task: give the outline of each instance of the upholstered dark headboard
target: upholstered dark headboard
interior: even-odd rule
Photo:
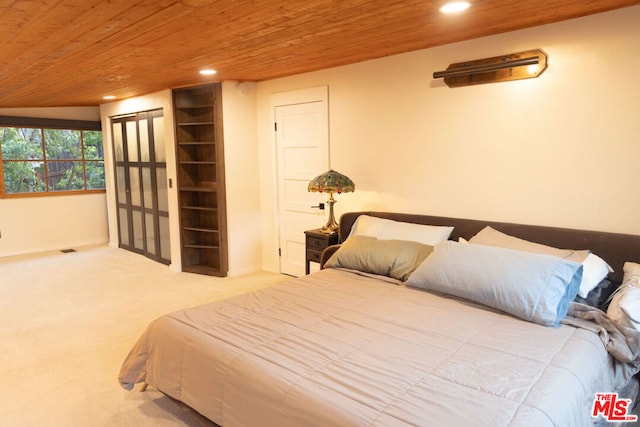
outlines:
[[[624,262],[629,261],[640,263],[640,235],[634,235],[562,228],[475,220],[422,215],[399,213],[366,211],[346,213],[342,215],[340,222],[340,242],[347,238],[357,217],[362,214],[405,222],[421,224],[455,226],[450,239],[455,241],[460,237],[469,239],[487,225],[497,230],[516,237],[559,248],[572,249],[588,249],[605,260],[615,271],[609,276],[612,281],[618,283],[622,281]]]

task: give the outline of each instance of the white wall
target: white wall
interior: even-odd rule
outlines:
[[[229,275],[234,276],[260,270],[262,265],[261,219],[260,198],[258,191],[259,173],[255,87],[256,83],[242,82],[225,82],[222,87],[223,107],[223,121],[225,164],[228,242]]]
[[[105,194],[84,194],[80,195],[18,198],[0,199],[0,256],[7,256],[70,248],[107,242],[109,238],[107,225],[106,202]],[[69,108],[6,108],[0,109],[0,115],[24,117],[52,118],[74,120],[91,120],[96,121],[100,119],[98,107],[71,107]]]
[[[356,181],[356,193],[339,195],[336,213],[359,209],[386,210],[558,226],[640,234],[638,175],[640,160],[640,122],[637,105],[640,89],[635,71],[639,70],[640,5],[598,15],[389,57],[261,83],[257,85],[260,162],[260,191],[265,225],[273,224],[276,196],[273,178],[275,171],[269,98],[270,94],[329,84],[331,166]],[[450,89],[440,80],[432,80],[432,72],[445,69],[451,63],[494,56],[539,48],[548,54],[549,67],[539,78]],[[277,248],[277,232],[266,225],[263,231],[264,248]],[[271,250],[264,250],[263,267],[277,271],[277,259]]]

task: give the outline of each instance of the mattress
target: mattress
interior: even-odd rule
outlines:
[[[189,406],[221,426],[431,426],[592,426],[591,410],[595,393],[615,391],[624,385],[615,383],[614,361],[595,332],[564,324],[557,327],[540,326],[462,299],[407,287],[381,278],[338,269],[325,269],[320,272],[236,297],[165,315],[152,322],[124,361],[119,379],[125,389],[143,381]]]

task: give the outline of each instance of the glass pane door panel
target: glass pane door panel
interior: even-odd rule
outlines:
[[[130,245],[130,242],[128,228],[128,224],[127,209],[123,208],[118,209],[119,215],[119,223],[120,239],[120,243],[124,245]]]
[[[153,124],[154,148],[155,158],[156,162],[166,162],[165,144],[164,137],[164,117],[155,117],[152,122]]]
[[[132,213],[133,237],[133,246],[137,249],[144,250],[144,242],[143,235],[144,231],[143,222],[142,211],[133,210]]]
[[[114,148],[116,161],[124,161],[123,141],[122,136],[122,129],[120,123],[113,123],[112,129],[113,133],[112,137],[113,137]]]
[[[124,204],[127,203],[126,193],[125,168],[122,166],[117,166],[116,169],[117,179],[116,177],[117,193],[118,203]]]
[[[148,253],[155,254],[156,251],[155,246],[155,229],[154,218],[153,214],[145,214],[146,238],[146,249]]]
[[[126,122],[127,151],[128,155],[128,162],[138,162],[138,148],[137,129],[135,121]]]
[[[141,193],[140,195],[141,190],[140,186],[139,169],[138,167],[129,167],[129,177],[131,198],[131,202],[132,206],[137,206],[137,207],[141,206]]]
[[[139,120],[139,136],[140,158],[142,162],[150,162],[149,145],[148,122],[148,120]]]
[[[168,260],[171,260],[170,241],[169,222],[169,218],[165,216],[158,216],[159,223],[159,227],[161,246],[161,258]]]
[[[153,209],[153,189],[151,179],[151,171],[149,167],[144,167],[141,169],[142,173],[142,186],[144,205],[145,209]]]
[[[168,212],[168,196],[167,179],[167,175],[166,168],[158,167],[156,168],[157,190],[157,200],[158,206],[157,208],[159,211]]]

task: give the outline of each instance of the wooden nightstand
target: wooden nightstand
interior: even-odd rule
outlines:
[[[339,238],[338,233],[333,233],[329,234],[323,233],[318,229],[305,231],[306,241],[306,274],[309,274],[310,270],[310,262],[320,262],[321,254],[325,248],[331,245],[338,244]]]

